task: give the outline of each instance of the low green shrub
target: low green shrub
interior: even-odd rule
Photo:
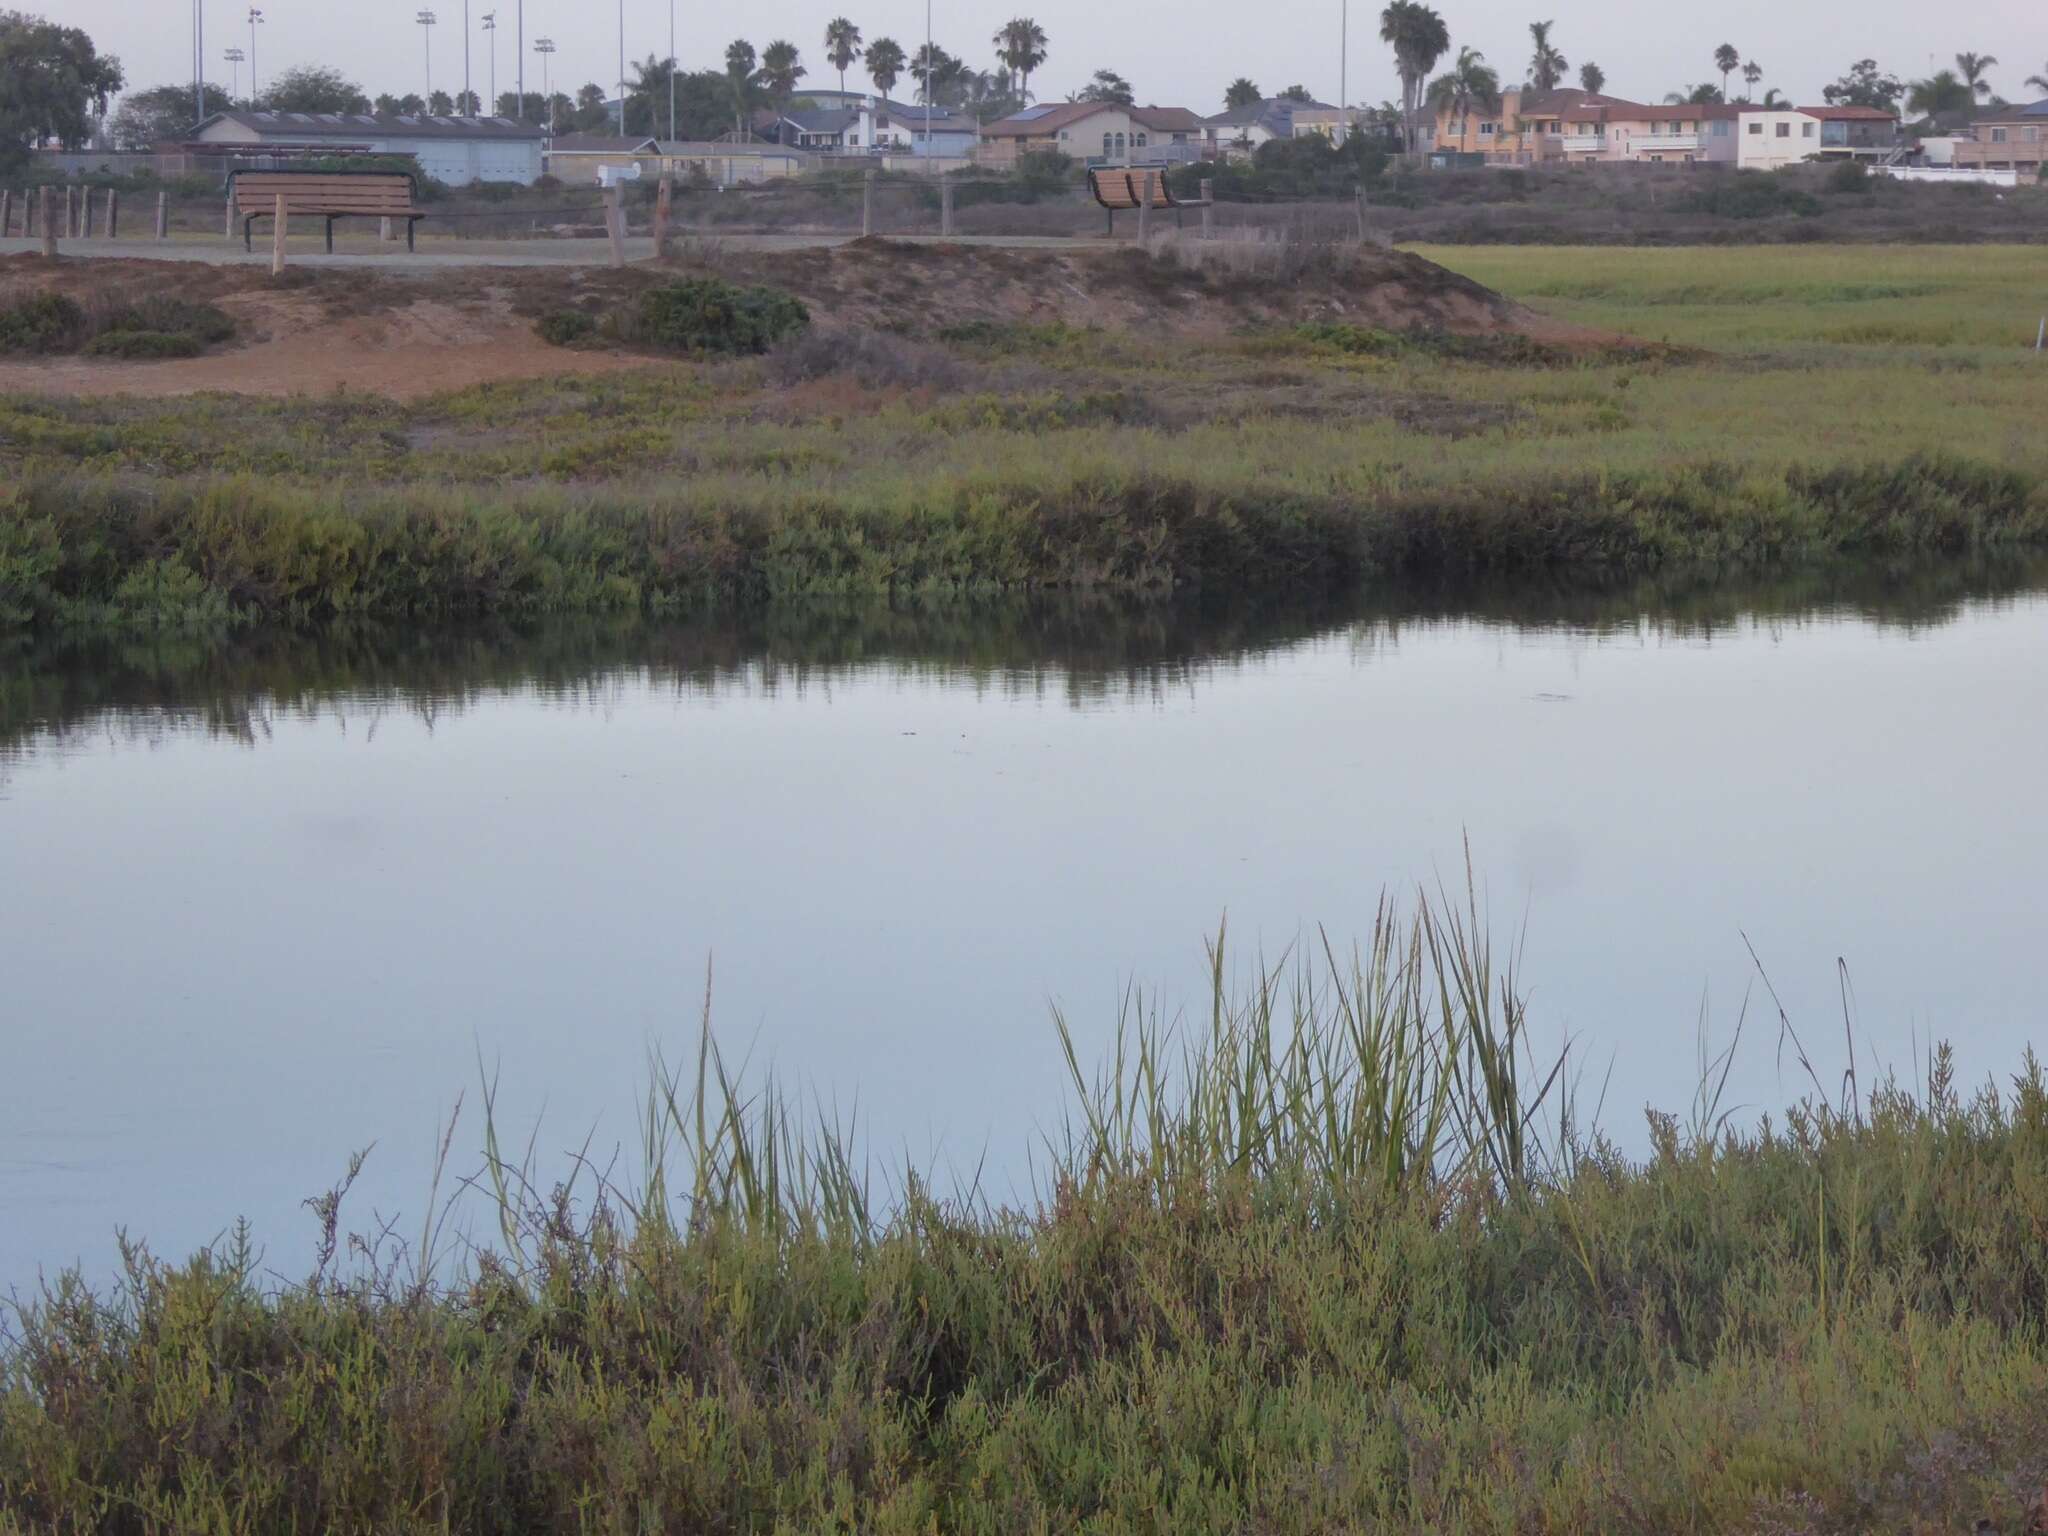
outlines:
[[[1818,198],[1794,184],[1792,178],[1778,174],[1749,171],[1713,179],[1676,202],[1677,210],[1736,220],[1755,220],[1786,217],[1814,217],[1824,210]]]
[[[186,333],[136,329],[107,330],[93,338],[82,350],[89,356],[142,360],[182,358],[197,356],[205,349],[197,337]]]
[[[653,289],[642,296],[626,330],[629,339],[679,352],[743,355],[762,354],[779,341],[808,327],[810,316],[804,304],[792,295],[762,286],[740,287],[716,278],[696,278]]]
[[[594,317],[581,311],[561,308],[543,315],[536,324],[535,330],[545,341],[558,346],[569,346],[594,336],[598,324]]]
[[[190,339],[199,347],[229,340],[236,332],[235,322],[228,314],[214,305],[164,296],[151,295],[121,306],[101,321],[99,328],[103,333],[143,332],[173,335]]]
[[[0,307],[0,353],[47,354],[74,351],[88,333],[88,321],[84,310],[76,301],[62,295],[45,293],[30,296]]]

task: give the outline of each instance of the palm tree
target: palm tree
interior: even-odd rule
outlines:
[[[1907,99],[1908,111],[1924,118],[1931,118],[1942,114],[1965,111],[1974,105],[1975,94],[1954,70],[1942,70],[1926,79],[1911,82]]]
[[[1966,88],[1970,91],[1973,102],[1990,94],[1991,88],[1984,72],[1998,64],[1996,57],[1967,52],[1955,55],[1956,71]]]
[[[1028,80],[1031,74],[1044,63],[1047,56],[1047,36],[1043,28],[1030,17],[1018,17],[1011,20],[995,33],[992,41],[997,51],[997,56],[1014,81],[1015,93],[1019,100],[1029,100]]]
[[[871,78],[881,96],[886,99],[899,79],[907,61],[903,47],[893,39],[886,37],[876,40],[867,47],[865,56]]]
[[[761,52],[761,75],[775,103],[785,107],[795,92],[797,83],[807,72],[800,62],[800,55],[796,45],[785,40],[776,40],[767,45]]]
[[[1105,68],[1096,70],[1089,83],[1072,96],[1071,100],[1085,102],[1101,102],[1129,106],[1134,103],[1134,93],[1130,83],[1114,70]]]
[[[1470,116],[1475,109],[1486,112],[1496,111],[1500,104],[1498,73],[1485,64],[1483,53],[1464,46],[1451,70],[1430,83],[1428,94],[1429,105],[1440,115],[1447,112],[1459,119],[1459,140],[1461,148],[1468,132]]]
[[[860,29],[846,17],[839,17],[828,23],[823,37],[827,60],[838,72],[842,96],[845,91],[845,77],[847,69],[862,55],[862,38]]]
[[[1754,98],[1755,88],[1762,78],[1764,73],[1762,66],[1752,60],[1743,65],[1742,74],[1745,81],[1747,97]]]
[[[1230,84],[1226,91],[1224,102],[1226,111],[1233,111],[1256,104],[1263,100],[1259,87],[1247,77],[1240,76]]]
[[[1772,110],[1788,108],[1791,102],[1775,87],[1767,91],[1760,105],[1763,109]]]
[[[1554,20],[1529,23],[1534,49],[1530,63],[1530,78],[1537,91],[1546,93],[1555,89],[1569,68],[1568,59],[1549,41]]]
[[[745,133],[745,114],[750,102],[752,91],[756,84],[756,52],[751,43],[743,39],[738,39],[728,45],[725,55],[725,71],[731,90],[735,111],[735,134],[742,137]]]
[[[1423,98],[1423,82],[1450,46],[1449,32],[1441,15],[1418,0],[1390,0],[1381,15],[1380,38],[1392,48],[1402,86],[1406,147],[1411,154],[1416,148],[1419,136],[1419,116]]]
[[[1664,103],[1675,106],[1719,104],[1723,99],[1720,89],[1709,82],[1692,87],[1688,90],[1667,93]]]
[[[1716,49],[1714,56],[1714,62],[1722,78],[1721,90],[1724,100],[1727,94],[1730,76],[1740,67],[1742,61],[1740,52],[1731,44],[1725,43]]]
[[[1581,88],[1590,94],[1599,94],[1604,88],[1606,81],[1605,73],[1597,63],[1587,62],[1581,66],[1579,74]]]

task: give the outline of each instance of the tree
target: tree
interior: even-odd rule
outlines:
[[[1714,51],[1714,64],[1721,76],[1721,91],[1724,101],[1727,94],[1730,78],[1740,66],[1742,61],[1740,52],[1732,44],[1724,43]]]
[[[2048,95],[2048,67],[2042,73],[2029,76],[2023,83],[2027,88],[2038,90]]]
[[[425,111],[426,103],[416,92],[397,97],[386,92],[375,98],[374,109],[377,113],[385,115],[418,115]]]
[[[1767,91],[1759,104],[1763,109],[1772,110],[1789,107],[1790,103],[1775,86]]]
[[[1460,51],[1452,69],[1430,83],[1428,94],[1429,105],[1440,115],[1447,112],[1459,120],[1459,138],[1461,146],[1467,134],[1470,116],[1475,109],[1485,112],[1496,111],[1501,103],[1498,73],[1485,64],[1483,53],[1466,46]]]
[[[975,72],[936,42],[920,46],[909,62],[909,73],[916,85],[915,99],[920,103],[941,106],[965,104],[970,95]]]
[[[568,121],[573,132],[596,132],[604,129],[609,118],[605,88],[593,82],[587,82],[576,91],[573,116]]]
[[[1953,70],[1942,70],[1927,78],[1911,82],[1906,100],[1908,111],[1918,117],[1931,118],[1944,114],[1965,112],[1975,105],[1976,94]]]
[[[1955,55],[1956,72],[1971,95],[1972,103],[1991,94],[1991,87],[1985,75],[1989,68],[1998,65],[1997,57],[1970,52],[1963,52]]]
[[[796,45],[785,40],[776,40],[766,45],[760,56],[760,74],[773,102],[785,111],[800,79],[808,73],[800,61],[800,55]]]
[[[1537,91],[1547,93],[1554,90],[1565,77],[1569,68],[1568,59],[1549,41],[1554,22],[1547,20],[1528,24],[1534,48],[1529,66],[1531,82]]]
[[[478,93],[472,90],[455,93],[454,108],[456,114],[466,116],[481,116],[481,102]]]
[[[427,98],[427,111],[434,116],[448,116],[453,114],[453,101],[448,92],[441,90],[433,90]]]
[[[1449,32],[1440,14],[1418,0],[1391,0],[1381,14],[1380,38],[1392,48],[1402,88],[1406,147],[1411,154],[1419,143],[1419,118],[1423,97],[1423,83],[1450,46]]]
[[[1314,98],[1304,85],[1295,84],[1287,87],[1279,93],[1276,99],[1299,104],[1311,104]]]
[[[335,69],[300,64],[274,76],[263,95],[262,104],[266,110],[307,113],[364,113],[371,109],[370,99],[359,86]]]
[[[1605,73],[1597,63],[1587,62],[1581,66],[1579,76],[1581,88],[1591,94],[1599,94],[1604,88],[1606,81]]]
[[[735,133],[739,138],[745,135],[745,118],[757,87],[757,58],[754,46],[743,38],[729,44],[725,52],[725,75],[729,85]]]
[[[1894,111],[1906,88],[1900,79],[1882,73],[1874,60],[1866,58],[1855,62],[1843,77],[1823,88],[1823,96],[1828,105],[1865,107],[1889,112]]]
[[[1247,77],[1240,76],[1227,87],[1224,99],[1225,111],[1234,111],[1258,104],[1264,99],[1257,85]]]
[[[1753,98],[1756,86],[1762,79],[1764,72],[1762,66],[1752,60],[1743,65],[1742,73],[1746,86],[1746,99]]]
[[[845,77],[847,69],[862,56],[862,36],[859,27],[846,17],[840,16],[827,23],[824,35],[825,57],[838,73],[841,93],[845,92]]]
[[[189,85],[169,84],[124,96],[110,121],[109,130],[116,149],[147,152],[160,142],[189,139],[196,126],[193,118],[194,96]],[[205,87],[204,104],[207,116],[232,109],[233,103],[226,88],[210,84]]]
[[[1046,61],[1047,54],[1047,33],[1034,19],[1019,16],[1006,23],[993,37],[998,59],[1015,82],[1014,93],[1020,101],[1029,101],[1029,76]]]
[[[88,143],[98,119],[107,113],[110,98],[125,82],[118,59],[98,54],[91,39],[81,28],[57,26],[40,17],[0,10],[0,170],[23,164],[28,152],[49,139],[70,146]]]
[[[890,38],[884,37],[869,45],[865,53],[870,76],[880,95],[886,98],[896,85],[907,62],[905,53],[900,44]]]
[[[1129,82],[1112,70],[1106,68],[1095,71],[1088,84],[1069,99],[1078,102],[1100,102],[1128,106],[1134,104],[1134,92]]]
[[[1690,87],[1686,90],[1667,93],[1665,100],[1666,104],[1679,106],[1721,104],[1723,97],[1720,89],[1709,82]]]

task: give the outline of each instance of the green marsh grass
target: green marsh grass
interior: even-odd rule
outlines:
[[[1701,1094],[1685,1117],[1651,1113],[1645,1156],[1630,1159],[1578,1116],[1566,1073],[1532,1046],[1510,956],[1492,950],[1469,903],[1434,892],[1386,909],[1356,952],[1322,940],[1229,990],[1219,934],[1208,1018],[1173,1021],[1134,994],[1108,1061],[1092,1072],[1061,1028],[1074,1091],[1047,1136],[1033,1193],[1003,1201],[978,1177],[941,1191],[911,1162],[877,1168],[852,1127],[721,1053],[707,1021],[681,1060],[654,1059],[635,1168],[583,1146],[559,1176],[499,1138],[499,1088],[485,1080],[486,1164],[460,1185],[499,1213],[492,1247],[463,1252],[433,1197],[405,1240],[396,1221],[346,1241],[347,1176],[313,1207],[319,1237],[310,1276],[284,1285],[260,1266],[248,1232],[177,1264],[132,1245],[111,1292],[66,1274],[23,1303],[0,1341],[0,1530],[63,1532],[276,1531],[1469,1532],[2019,1530],[2048,1470],[2048,1083],[2031,1057],[2011,1081],[1964,1092],[1940,1050],[1906,1084],[1821,1081],[1783,1115],[1740,1126],[1722,1106],[1728,1053],[1701,1046]]]

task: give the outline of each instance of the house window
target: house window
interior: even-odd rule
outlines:
[[[1991,143],[2008,143],[2008,129],[2000,127],[1994,127],[1991,131]]]
[[[1114,134],[1105,130],[1103,137],[1103,154],[1106,159],[1114,155]]]
[[[1752,136],[1762,136],[1764,125],[1760,122],[1755,122],[1748,125],[1748,133]]]
[[[1783,139],[1789,139],[1791,136],[1791,124],[1782,122],[1776,125],[1776,137]]]
[[[1712,132],[1714,137],[1729,137],[1730,125],[1725,119],[1714,122]]]
[[[1140,148],[1146,147],[1149,141],[1146,133],[1140,132],[1135,135],[1133,142],[1134,146]]]
[[[1489,137],[1495,134],[1497,125],[1491,122],[1482,122],[1479,127],[1479,133],[1481,137]]]
[[[2039,128],[2034,126],[2029,126],[2023,129],[2022,137],[2025,143],[2039,143]]]
[[[1802,137],[1809,139],[1815,137],[1816,125],[1810,123],[1802,124]]]

